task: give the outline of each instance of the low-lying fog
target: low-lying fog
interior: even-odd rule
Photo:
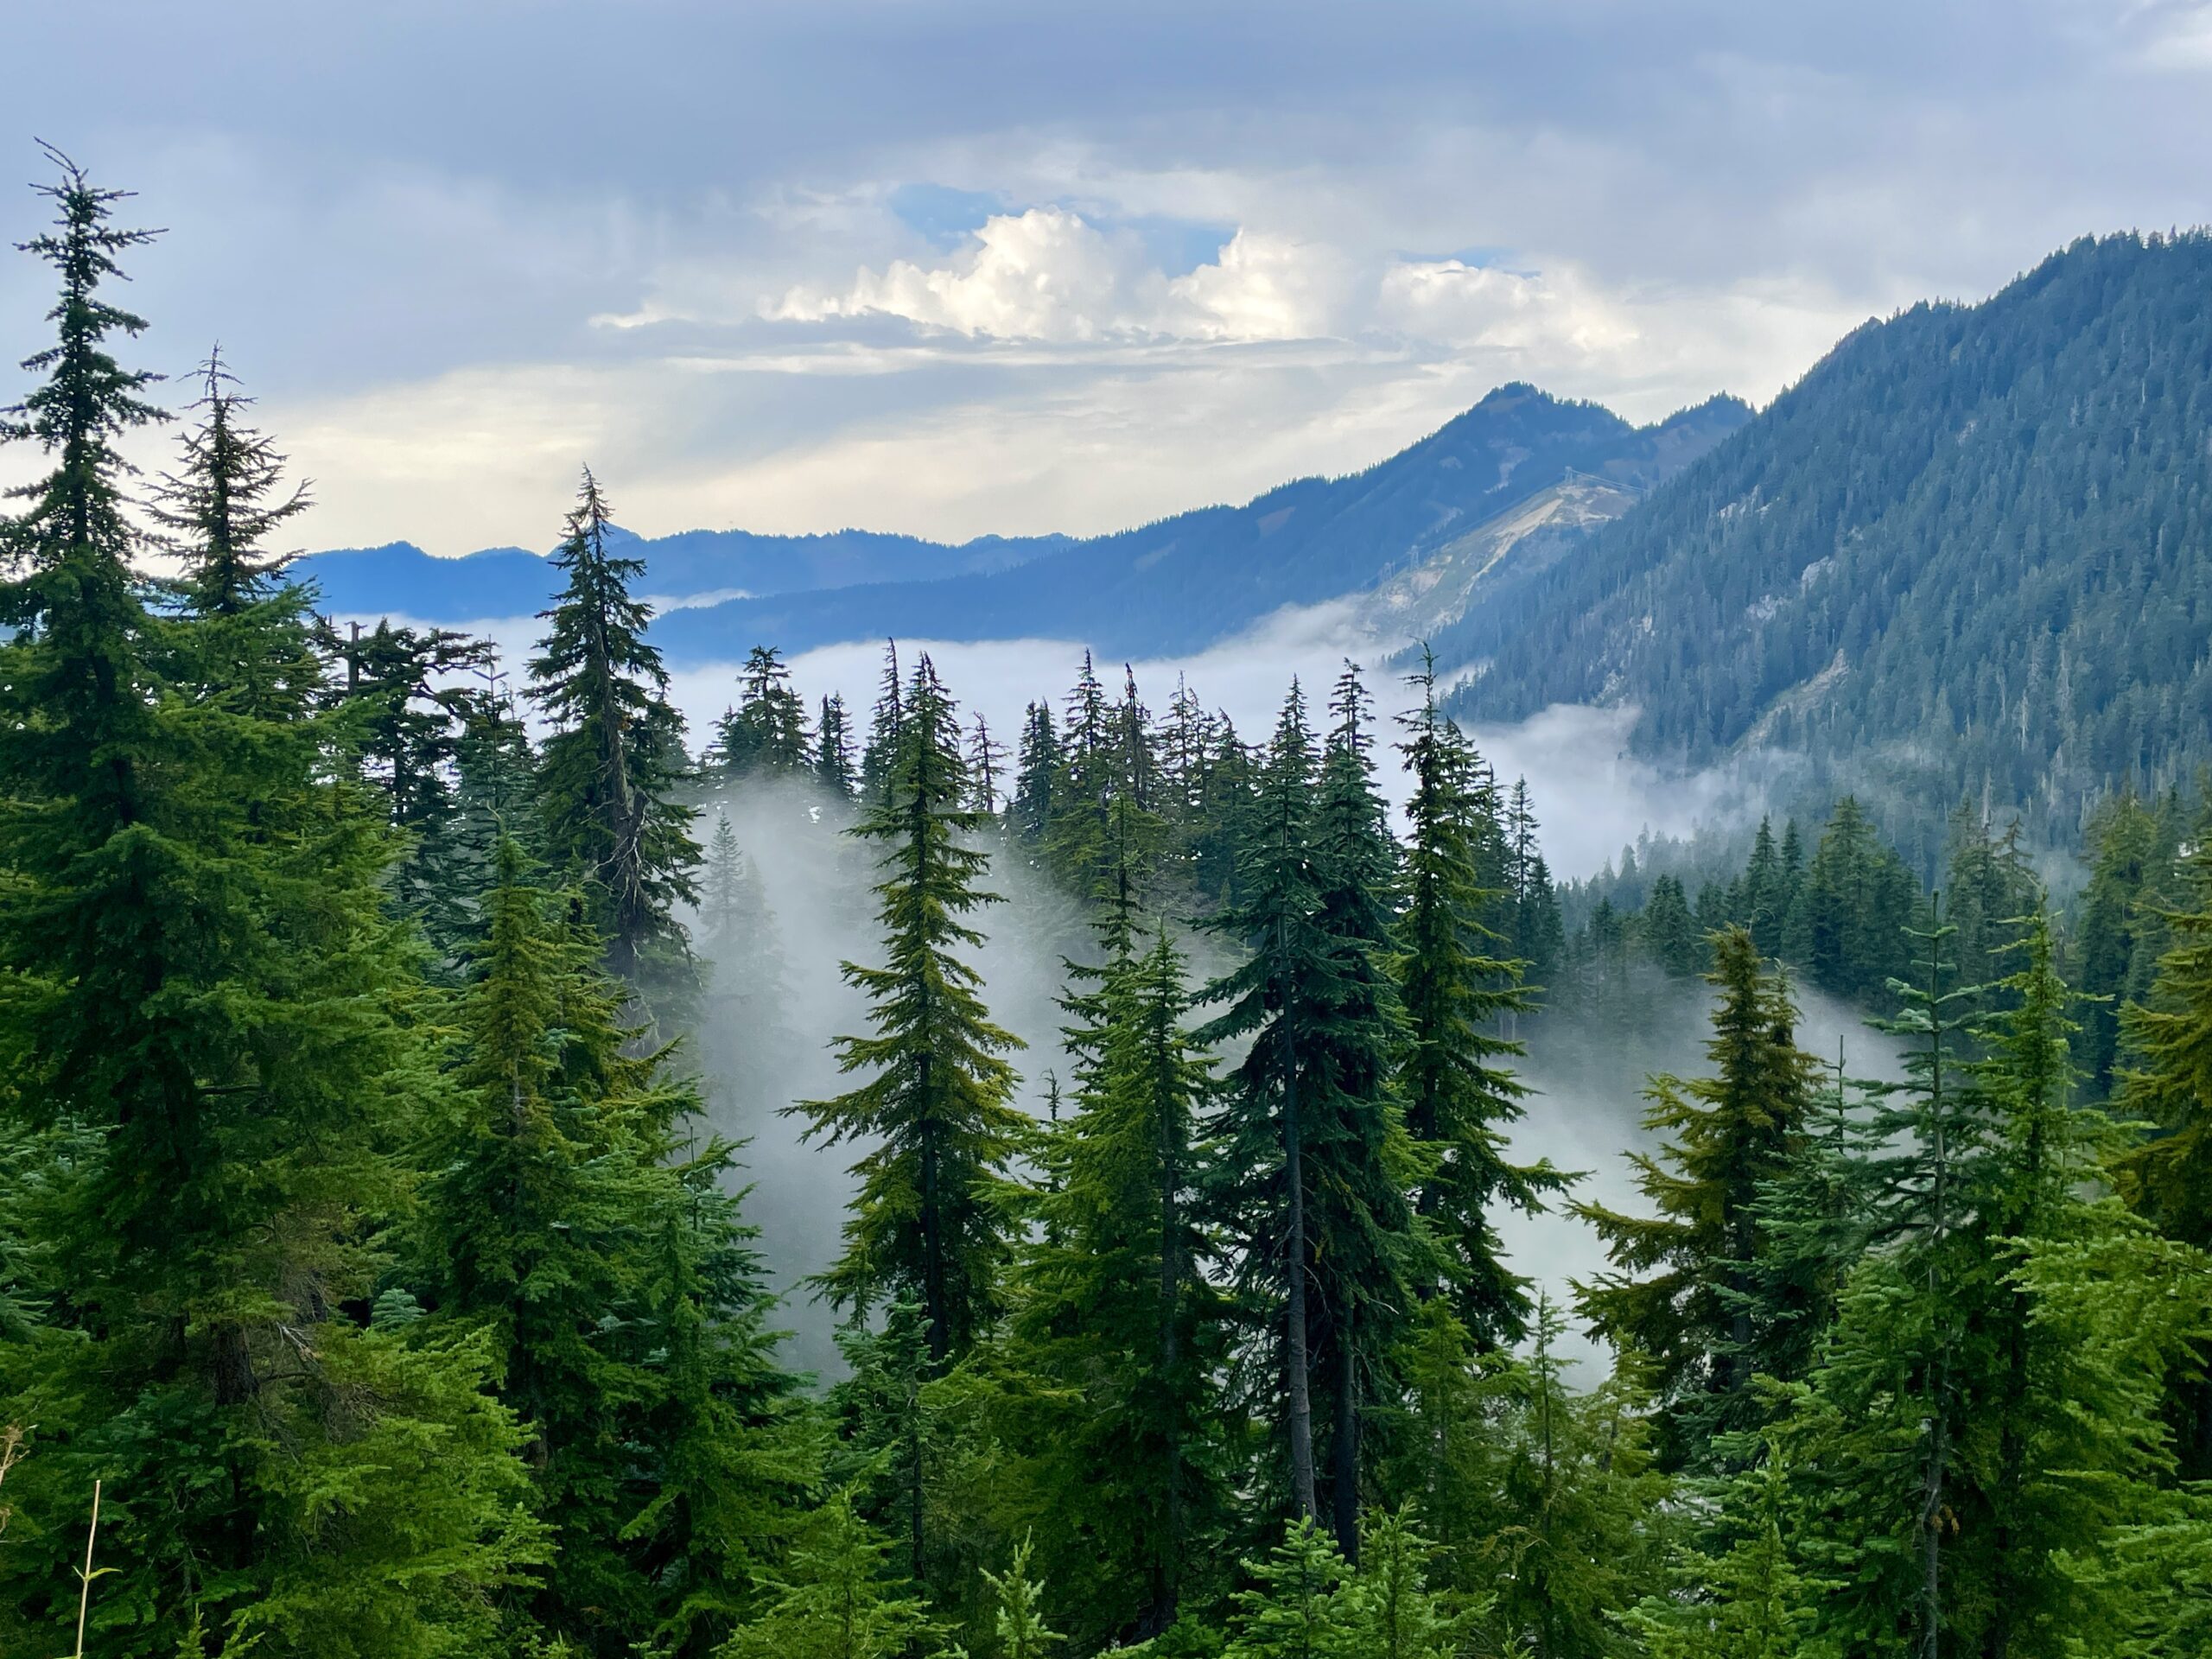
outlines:
[[[860,1028],[863,1006],[838,975],[841,960],[874,961],[878,945],[859,848],[831,832],[827,805],[804,785],[746,785],[720,802],[759,874],[775,920],[787,980],[779,1032],[760,1038],[782,1056],[768,1099],[817,1097],[841,1086],[829,1039]],[[1591,873],[1645,830],[1672,835],[1741,821],[1757,810],[1747,785],[1721,773],[1667,779],[1624,752],[1629,716],[1619,711],[1559,708],[1521,726],[1473,734],[1502,776],[1530,779],[1548,856],[1560,876]],[[1514,1140],[1516,1155],[1587,1173],[1578,1196],[1634,1207],[1624,1153],[1642,1144],[1643,1088],[1654,1071],[1694,1074],[1704,1065],[1706,992],[1699,985],[1654,984],[1653,1018],[1633,1033],[1583,1028],[1565,1014],[1530,1021],[1523,1076],[1535,1091]],[[1088,951],[1083,920],[1067,900],[1009,861],[1000,861],[992,885],[1008,899],[982,918],[989,940],[981,957],[993,1015],[1029,1045],[1017,1058],[1028,1109],[1045,1112],[1049,1078],[1068,1075],[1058,1039],[1062,957]],[[724,1095],[717,1107],[728,1131],[751,1137],[747,1158],[757,1184],[751,1208],[779,1282],[791,1287],[835,1255],[854,1150],[798,1145],[797,1122]],[[1141,691],[1157,714],[1183,676],[1209,706],[1226,710],[1249,741],[1266,734],[1293,674],[1320,698],[1343,664],[1348,642],[1329,616],[1308,612],[1194,658],[1134,664]],[[1077,669],[1081,647],[1056,640],[976,644],[900,642],[901,662],[926,649],[969,715],[980,709],[995,733],[1011,740],[1030,698],[1059,698]],[[1558,1293],[1603,1266],[1602,1248],[1585,1223],[1556,1214],[1504,1217],[1500,1229],[1519,1268]],[[881,645],[826,647],[793,661],[794,681],[812,705],[835,690],[861,722],[881,671]],[[1887,1051],[1845,1009],[1808,994],[1802,1041],[1823,1056],[1847,1043],[1854,1075],[1886,1073]],[[733,696],[734,665],[678,672],[675,690],[698,732]],[[834,1370],[828,1317],[797,1291],[788,1308],[804,1363]],[[1370,676],[1386,712],[1408,701],[1394,677]],[[1383,757],[1382,781],[1397,799],[1402,779],[1394,754]],[[1099,676],[1117,691],[1122,664],[1099,664]],[[1598,1351],[1577,1334],[1577,1357],[1599,1360]]]
[[[790,1293],[786,1315],[803,1365],[836,1371],[831,1318],[799,1285],[836,1255],[855,1148],[800,1145],[800,1123],[773,1107],[839,1091],[832,1039],[864,1028],[865,1005],[840,976],[841,962],[879,959],[867,851],[839,833],[840,809],[803,785],[747,785],[709,803],[701,840],[725,809],[771,913],[781,988],[709,1013],[694,1047],[702,1065],[716,1072],[716,1127],[747,1141],[753,1217],[774,1279]],[[1558,879],[1591,874],[1645,830],[1667,836],[1745,825],[1757,817],[1759,791],[1750,771],[1666,775],[1626,752],[1633,711],[1556,706],[1522,725],[1471,731],[1501,779],[1529,779],[1548,858]],[[1644,1081],[1656,1071],[1694,1075],[1703,1067],[1706,997],[1700,985],[1655,984],[1649,1002],[1656,1014],[1633,1031],[1587,1028],[1561,1014],[1528,1022],[1522,1076],[1535,1091],[1514,1141],[1516,1155],[1586,1173],[1577,1196],[1634,1208],[1624,1153],[1641,1145]],[[1158,715],[1183,677],[1208,708],[1227,712],[1248,742],[1265,737],[1294,675],[1319,709],[1348,655],[1363,664],[1384,718],[1411,702],[1396,671],[1375,669],[1391,645],[1352,630],[1348,607],[1327,606],[1280,614],[1249,634],[1191,657],[1132,664],[1143,698]],[[991,884],[1008,899],[979,918],[988,940],[979,957],[993,1016],[1029,1045],[1015,1058],[1027,1108],[1044,1113],[1050,1078],[1068,1074],[1058,1039],[1062,958],[1089,948],[1082,918],[1065,898],[1003,860]],[[980,711],[1000,741],[1013,742],[1027,702],[1049,697],[1057,708],[1080,666],[1081,644],[1056,640],[967,642],[900,641],[902,665],[927,650],[969,721]],[[1502,1218],[1501,1231],[1519,1269],[1557,1292],[1603,1267],[1603,1249],[1586,1224],[1558,1213]],[[826,693],[842,693],[857,733],[864,730],[883,664],[881,641],[823,647],[791,660],[792,679],[813,711]],[[1846,1044],[1854,1076],[1888,1074],[1890,1049],[1847,1011],[1801,988],[1803,1046],[1825,1056]],[[737,663],[678,668],[671,687],[697,744],[736,695]],[[512,664],[523,660],[539,626],[525,619],[480,625]],[[1379,752],[1380,780],[1395,802],[1405,792],[1395,753]],[[1123,664],[1100,661],[1097,675],[1118,696]],[[1603,1363],[1598,1351],[1577,1335],[1577,1356]]]

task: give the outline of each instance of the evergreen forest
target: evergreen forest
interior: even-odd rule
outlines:
[[[219,353],[171,385],[124,294],[137,205],[59,157],[26,257],[55,296],[3,434],[23,473],[0,530],[0,1652],[134,1659],[1078,1659],[1113,1651],[1154,1659],[2191,1659],[2212,1643],[2212,800],[2162,773],[2088,813],[2080,868],[2056,880],[2031,823],[1972,779],[1932,869],[1851,794],[1728,845],[1562,881],[1540,851],[1540,790],[1495,772],[1458,725],[1433,663],[1289,686],[1264,731],[1084,659],[1009,733],[972,717],[928,655],[891,645],[873,698],[803,700],[778,648],[755,649],[709,729],[686,728],[605,479],[547,505],[558,590],[512,673],[465,632],[330,620],[284,550],[308,495]],[[1548,1107],[1527,1063],[1567,1020],[1618,1039],[1694,1008],[1699,1064],[1648,1079],[1622,1205],[1516,1140]],[[738,825],[766,794],[794,800],[872,945],[838,967],[853,1014],[817,1096],[779,1094],[794,935]],[[788,1195],[751,1182],[745,1136],[792,1138],[849,1192],[828,1261],[794,1287],[774,1277]],[[1052,1053],[1016,1034],[982,953],[1023,906],[1062,920]],[[1509,1223],[1540,1212],[1580,1218],[1607,1265],[1567,1285],[1505,1247]],[[2032,646],[1990,708],[2044,733],[2038,688],[2068,671]],[[1840,1056],[1803,1046],[1812,996],[1867,1027]],[[826,1362],[802,1366],[787,1332],[807,1319],[835,1331]]]

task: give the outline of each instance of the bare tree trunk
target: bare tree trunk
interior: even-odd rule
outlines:
[[[1300,1122],[1298,1102],[1296,1058],[1290,1034],[1291,1013],[1286,998],[1281,1014],[1284,1058],[1284,1128],[1287,1202],[1286,1353],[1289,1451],[1294,1500],[1300,1517],[1311,1520],[1318,1516],[1313,1442],[1307,1315],[1307,1265]]]

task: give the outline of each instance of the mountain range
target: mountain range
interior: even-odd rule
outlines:
[[[674,663],[734,660],[756,642],[796,650],[861,638],[1079,639],[1113,657],[1184,653],[1234,635],[1281,607],[1338,601],[1383,639],[1426,639],[1454,679],[1454,711],[1487,721],[1519,720],[1555,702],[1634,705],[1634,746],[1655,760],[1693,766],[1758,747],[1808,756],[1826,788],[1853,787],[1914,810],[1968,793],[2024,807],[2051,839],[2067,840],[2113,789],[2162,790],[2212,763],[2212,238],[2195,233],[2082,239],[1979,304],[1926,303],[1857,328],[1763,411],[1723,396],[1645,428],[1525,385],[1503,385],[1433,434],[1362,473],[1293,481],[1242,505],[1204,508],[1115,535],[943,543],[854,531],[798,538],[703,531],[637,543],[662,614],[654,635]],[[537,610],[550,588],[543,560],[512,548],[439,561],[404,544],[305,560],[329,608],[458,622]]]
[[[734,660],[757,642],[792,649],[888,634],[969,639],[1080,635],[1109,656],[1141,656],[1192,650],[1233,634],[1286,605],[1310,605],[1376,588],[1441,559],[1449,564],[1510,519],[1528,536],[1554,539],[1620,512],[1750,417],[1748,406],[1725,396],[1643,429],[1593,404],[1560,401],[1525,384],[1503,386],[1435,433],[1370,469],[1344,477],[1294,480],[1240,506],[1204,507],[1118,534],[1093,537],[985,538],[957,546],[851,530],[813,537],[701,531],[633,543],[659,611],[654,639],[674,662]],[[442,560],[402,543],[315,555],[301,563],[336,613],[391,613],[449,624],[533,613],[550,597],[553,574],[541,556],[515,548]],[[1438,606],[1412,601],[1427,579],[1395,585],[1399,623],[1429,617]]]

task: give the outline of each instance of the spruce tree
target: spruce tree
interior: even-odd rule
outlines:
[[[1632,1620],[1647,1643],[1650,1659],[1799,1659],[1810,1650],[1819,1592],[1827,1586],[1807,1573],[1792,1554],[1790,1536],[1796,1517],[1787,1464],[1767,1448],[1748,1466],[1717,1484],[1706,1498],[1719,1522],[1719,1536],[1685,1554],[1677,1567],[1678,1587],[1668,1596],[1648,1599],[1636,1609]]]
[[[1580,1290],[1581,1305],[1598,1333],[1648,1357],[1656,1364],[1654,1381],[1670,1408],[1669,1454],[1680,1459],[1700,1456],[1715,1431],[1752,1426],[1758,1408],[1751,1378],[1775,1370],[1754,1316],[1755,1277],[1763,1251],[1758,1205],[1763,1185],[1784,1173],[1798,1150],[1811,1092],[1813,1061],[1795,1043],[1796,1011],[1782,982],[1763,971],[1750,932],[1738,927],[1718,936],[1711,982],[1718,992],[1707,1052],[1713,1075],[1689,1080],[1655,1076],[1648,1091],[1647,1129],[1664,1138],[1657,1154],[1630,1154],[1637,1186],[1658,1213],[1635,1217],[1596,1204],[1577,1206],[1605,1241],[1614,1268]]]
[[[822,699],[817,726],[812,771],[817,783],[839,798],[849,798],[854,793],[857,780],[846,709],[841,694],[830,693]]]
[[[740,702],[718,721],[709,764],[730,778],[760,773],[795,777],[808,769],[810,746],[803,701],[791,684],[790,673],[775,647],[754,645],[740,675]]]
[[[1014,1550],[1007,1571],[1002,1575],[985,1572],[983,1576],[996,1600],[994,1622],[1004,1659],[1042,1659],[1066,1639],[1046,1626],[1042,1612],[1043,1585],[1028,1578],[1033,1544],[1027,1537]]]
[[[322,671],[315,657],[305,591],[283,576],[289,557],[265,547],[266,539],[309,505],[304,487],[284,488],[284,460],[270,437],[244,424],[250,403],[215,353],[201,369],[202,394],[190,408],[201,416],[184,437],[181,468],[162,479],[156,513],[185,564],[176,593],[186,612],[203,625],[190,632],[200,659],[179,669],[203,696],[221,696],[231,708],[269,720],[296,721],[306,715],[321,687]]]
[[[860,795],[862,801],[871,806],[879,802],[897,760],[903,718],[904,695],[896,640],[887,640],[877,698],[872,707],[869,728],[863,744],[860,766]]]
[[[690,831],[697,810],[676,798],[687,772],[682,717],[667,699],[668,678],[658,652],[644,638],[652,609],[630,594],[644,564],[611,550],[611,510],[588,469],[553,562],[566,581],[552,608],[540,614],[550,627],[530,665],[531,697],[553,727],[543,747],[539,781],[540,809],[550,859],[585,887],[594,923],[604,938],[606,963],[651,1013],[673,1013],[693,989],[695,971],[676,907],[696,901],[694,870],[701,853]]]
[[[1821,1630],[1853,1651],[1868,1649],[1933,1656],[1943,1650],[1947,1624],[1943,1553],[1955,1517],[1968,1508],[1957,1480],[1969,1367],[1961,1344],[1978,1307],[1974,1287],[1992,1276],[1985,1243],[1974,1238],[1969,1173],[1981,1149],[1984,1119],[1962,1071],[1973,989],[1957,986],[1939,900],[1931,899],[1923,925],[1910,930],[1915,979],[1892,982],[1901,1013],[1878,1027],[1900,1039],[1904,1080],[1881,1087],[1867,1123],[1870,1249],[1842,1287],[1836,1324],[1786,1433],[1787,1452],[1809,1490],[1815,1522],[1805,1541],[1808,1567],[1835,1583],[1822,1608]]]
[[[877,796],[851,834],[882,848],[877,892],[887,960],[882,967],[844,963],[844,977],[869,999],[874,1034],[838,1039],[841,1070],[871,1075],[847,1094],[791,1108],[809,1120],[805,1136],[834,1144],[863,1136],[878,1141],[854,1166],[861,1185],[845,1228],[845,1252],[819,1281],[833,1305],[859,1313],[908,1292],[921,1302],[931,1359],[939,1364],[967,1350],[997,1315],[1015,1227],[1006,1173],[1030,1140],[1030,1122],[1012,1102],[1015,1075],[1005,1058],[1020,1041],[991,1021],[979,994],[980,976],[956,953],[983,942],[967,918],[1001,898],[980,887],[988,855],[969,842],[982,822],[970,806],[954,705],[924,654],[901,697],[895,747]]]
[[[2119,1171],[2121,1188],[2134,1206],[2171,1236],[2212,1248],[2212,843],[2198,843],[2180,864],[2184,906],[2166,912],[2162,919],[2168,943],[2147,997],[2120,1010],[2123,1062],[2118,1072],[2117,1106],[2128,1116],[2156,1128],[2158,1134],[2126,1154]],[[2093,1065],[2099,1056],[2094,1048],[2084,1058]]]
[[[1196,1203],[1207,1156],[1197,1123],[1212,1065],[1184,1029],[1192,1002],[1183,957],[1162,929],[1143,957],[1121,953],[1098,987],[1096,1054],[1087,1058],[1072,1113],[1047,1137],[1041,1157],[1045,1186],[1035,1200],[1039,1236],[1023,1256],[1016,1326],[1025,1365],[1050,1382],[1042,1406],[1038,1480],[1048,1489],[1084,1493],[1080,1505],[1048,1519],[1062,1587],[1098,1607],[1099,1635],[1156,1636],[1175,1622],[1192,1544],[1223,1497],[1206,1445],[1217,1421],[1223,1306],[1207,1274],[1211,1249]]]
[[[1371,705],[1356,665],[1347,663],[1332,699],[1332,726],[1324,748],[1312,829],[1318,930],[1325,955],[1301,1049],[1313,1071],[1307,1097],[1317,1286],[1322,1294],[1314,1360],[1330,1378],[1333,1407],[1329,1461],[1330,1507],[1340,1548],[1356,1563],[1363,1463],[1362,1443],[1370,1394],[1391,1392],[1388,1363],[1414,1285],[1441,1266],[1414,1223],[1408,1197],[1418,1160],[1408,1139],[1395,1071],[1405,1028],[1393,972],[1397,852],[1373,777]]]
[[[808,1535],[794,1548],[789,1566],[768,1581],[771,1600],[764,1611],[738,1630],[718,1652],[715,1659],[899,1659],[936,1634],[938,1628],[911,1581],[889,1573],[886,1561],[893,1546],[874,1531],[856,1510],[849,1488],[834,1491],[812,1518]]]
[[[1635,1651],[1619,1616],[1662,1586],[1670,1542],[1670,1483],[1654,1470],[1644,1396],[1627,1365],[1592,1393],[1579,1395],[1567,1387],[1559,1343],[1564,1329],[1557,1306],[1540,1293],[1529,1353],[1514,1366],[1505,1410],[1495,1426],[1503,1466],[1497,1499],[1500,1522],[1487,1545],[1497,1597],[1484,1631],[1493,1649],[1525,1651],[1540,1659],[1624,1659]]]
[[[1847,796],[1840,801],[1823,831],[1806,878],[1808,973],[1814,983],[1834,995],[1848,998],[1879,998],[1891,978],[1904,975],[1907,966],[1902,930],[1910,922],[1915,895],[1912,878],[1893,851],[1882,843],[1858,800]]]
[[[1523,1335],[1528,1306],[1524,1281],[1506,1266],[1490,1212],[1501,1203],[1534,1214],[1567,1182],[1547,1164],[1517,1165],[1506,1156],[1505,1133],[1522,1116],[1525,1089],[1507,1067],[1522,1046],[1497,1034],[1500,1027],[1530,1007],[1509,944],[1482,919],[1502,893],[1481,885],[1476,830],[1482,807],[1473,749],[1437,706],[1432,665],[1411,678],[1422,692],[1421,708],[1399,721],[1408,734],[1400,748],[1413,779],[1396,973],[1406,1024],[1399,1078],[1408,1132],[1429,1160],[1416,1189],[1415,1208],[1438,1235],[1447,1255],[1452,1293],[1462,1319],[1485,1341],[1509,1344]]]
[[[480,880],[488,844],[472,841],[467,832],[458,772],[472,720],[481,715],[482,698],[462,677],[492,672],[492,645],[450,629],[399,627],[384,620],[365,632],[354,623],[344,634],[326,622],[316,629],[317,644],[332,672],[320,699],[338,747],[383,805],[386,819],[403,838],[403,855],[388,880],[402,912],[424,927],[442,969],[454,966],[472,926],[461,894]]]
[[[1050,707],[1046,702],[1033,700],[1027,708],[1017,757],[1015,780],[1009,804],[1015,834],[1023,846],[1040,850],[1055,810],[1055,787],[1061,770],[1061,757]]]
[[[0,592],[17,635],[0,650],[0,959],[14,988],[0,1030],[12,1062],[8,1109],[21,1129],[55,1152],[31,1244],[67,1272],[48,1306],[48,1339],[5,1354],[7,1412],[39,1427],[46,1449],[12,1479],[4,1624],[11,1648],[55,1642],[77,1607],[60,1583],[75,1541],[63,1530],[101,1481],[109,1565],[92,1626],[102,1652],[166,1656],[188,1628],[283,1655],[423,1651],[504,1640],[487,1600],[536,1556],[512,1420],[481,1394],[483,1356],[463,1346],[420,1353],[351,1322],[376,1266],[365,1242],[400,1195],[389,1154],[392,1108],[419,1089],[427,1058],[400,1014],[411,962],[378,885],[392,849],[350,785],[323,766],[326,737],[259,668],[282,655],[303,692],[319,690],[296,652],[301,596],[272,585],[256,601],[250,544],[218,545],[224,526],[251,529],[256,461],[196,432],[180,482],[200,501],[227,491],[239,507],[183,525],[189,592],[181,612],[149,607],[117,441],[156,414],[110,346],[143,326],[99,296],[123,253],[147,238],[109,222],[118,200],[60,157],[56,229],[26,245],[58,272],[57,342],[26,365],[44,376],[10,429],[53,460],[3,531],[19,573]]]
[[[1243,1563],[1254,1587],[1238,1593],[1225,1659],[1367,1659],[1373,1651],[1351,1569],[1330,1535],[1308,1517],[1290,1522],[1284,1536],[1263,1559]]]
[[[774,1364],[759,1268],[722,1185],[731,1166],[727,1147],[688,1147],[682,1136],[698,1103],[689,1087],[665,1080],[658,1056],[635,1054],[621,1020],[622,990],[596,969],[597,939],[569,925],[560,898],[531,886],[524,856],[512,839],[501,842],[474,977],[461,999],[455,1096],[434,1126],[411,1279],[429,1313],[423,1334],[454,1328],[483,1333],[496,1359],[499,1396],[531,1427],[529,1459],[558,1545],[557,1567],[530,1605],[547,1630],[612,1656],[652,1636],[674,1652],[703,1654],[729,1627],[762,1541],[812,1471],[807,1453],[784,1427],[793,1407],[791,1380]]]
[[[1263,761],[1238,861],[1243,903],[1224,910],[1208,925],[1249,948],[1248,959],[1207,985],[1200,1000],[1225,1008],[1198,1034],[1209,1046],[1247,1040],[1246,1055],[1228,1076],[1215,1131],[1223,1145],[1217,1202],[1238,1240],[1234,1276],[1254,1314],[1278,1332],[1271,1366],[1282,1393],[1265,1411],[1283,1447],[1288,1505],[1294,1517],[1309,1522],[1318,1516],[1311,1393],[1311,1260],[1315,1235],[1308,1211],[1306,1097],[1313,1092],[1306,1033],[1328,960],[1318,925],[1319,889],[1308,845],[1317,760],[1302,692],[1294,681]]]
[[[1671,977],[1688,978],[1706,971],[1710,963],[1709,951],[1698,927],[1679,878],[1669,874],[1656,877],[1638,925],[1643,942],[1652,960]]]

